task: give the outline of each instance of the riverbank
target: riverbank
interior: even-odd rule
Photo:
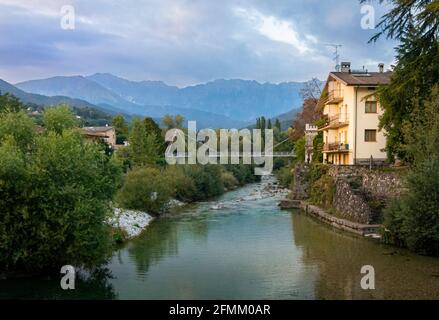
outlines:
[[[108,220],[108,224],[114,229],[113,233],[116,242],[124,242],[132,239],[140,235],[148,226],[155,218],[152,214],[145,212],[118,208],[114,208],[114,212],[113,216]],[[164,210],[168,211],[185,206],[186,203],[179,201],[175,199],[171,199],[165,206]]]
[[[350,221],[346,219],[336,217],[325,210],[304,200],[293,200],[286,198],[279,203],[279,207],[284,210],[293,209],[299,209],[323,222],[332,226],[338,229],[350,232],[359,235],[375,239],[381,239],[382,235],[381,236],[380,232],[384,227],[380,224],[363,224]]]

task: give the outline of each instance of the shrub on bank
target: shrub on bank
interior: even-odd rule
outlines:
[[[333,179],[328,175],[322,175],[319,179],[312,184],[310,190],[310,200],[311,202],[324,208],[330,208],[332,205],[335,192],[335,185]]]
[[[170,199],[173,195],[172,185],[158,169],[149,167],[140,167],[128,172],[122,187],[118,192],[116,198],[117,205],[123,208],[147,212],[153,214],[157,214],[161,213],[163,207]]]
[[[185,202],[190,202],[194,201],[195,195],[197,191],[194,180],[188,175],[185,172],[184,166],[176,165],[172,165],[167,167],[165,171],[163,176],[169,183],[172,188],[172,192],[173,196],[178,200]]]
[[[224,170],[221,175],[221,179],[223,182],[224,187],[228,190],[231,190],[237,187],[239,184],[238,180],[235,178],[233,174],[228,171],[226,171]]]
[[[186,165],[185,168],[185,173],[193,180],[195,187],[195,192],[193,196],[193,201],[199,201],[218,196],[224,193],[224,184],[222,180],[221,175],[222,171],[220,165]]]
[[[394,242],[403,244],[413,251],[423,254],[439,256],[439,128],[439,87],[437,86],[432,91],[431,100],[426,104],[424,110],[416,107],[413,112],[410,121],[404,124],[403,131],[407,139],[406,151],[413,163],[407,178],[407,193],[393,202],[384,210],[385,218],[384,222]]]
[[[287,188],[291,187],[293,180],[293,176],[292,169],[289,167],[283,167],[276,171],[276,176],[278,180],[280,185],[285,188]]]
[[[118,165],[101,151],[97,145],[87,143],[77,132],[64,130],[60,133],[50,132],[34,138],[34,142],[23,151],[12,136],[0,138],[0,270],[15,270],[38,271],[60,267],[65,264],[90,266],[102,261],[106,256],[109,243],[109,229],[104,223],[110,211],[109,204],[116,189],[120,172]],[[18,125],[17,130],[27,127]]]

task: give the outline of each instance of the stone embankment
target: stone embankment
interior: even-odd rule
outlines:
[[[389,200],[398,196],[405,192],[403,174],[403,170],[391,169],[371,169],[359,166],[330,166],[326,174],[331,177],[334,183],[334,192],[330,212],[333,210],[337,213],[336,216],[316,206],[310,204],[306,201],[309,197],[311,187],[309,180],[309,167],[306,165],[297,165],[293,172],[294,182],[289,199],[281,200],[280,207],[285,209],[296,208],[300,208],[313,215],[325,222],[341,229],[364,235],[371,235],[377,238],[376,234],[380,228],[379,221],[381,221],[381,211]]]

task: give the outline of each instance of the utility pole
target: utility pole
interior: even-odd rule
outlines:
[[[326,46],[329,46],[334,48],[334,60],[336,64],[335,67],[335,69],[338,73],[340,70],[340,59],[339,48],[343,47],[342,46],[341,44],[326,44]]]

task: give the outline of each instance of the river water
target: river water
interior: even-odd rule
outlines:
[[[136,299],[400,299],[439,299],[439,259],[415,255],[403,250],[336,230],[297,210],[282,211],[276,206],[284,194],[271,192],[274,180],[270,178],[228,193],[213,201],[196,204],[154,221],[143,234],[116,251],[107,266],[86,280],[78,279],[75,290],[67,291],[60,290],[59,279],[38,279],[0,280],[0,298],[35,298]],[[363,265],[372,265],[375,271],[375,290],[363,290],[360,284],[362,276],[360,270]]]

